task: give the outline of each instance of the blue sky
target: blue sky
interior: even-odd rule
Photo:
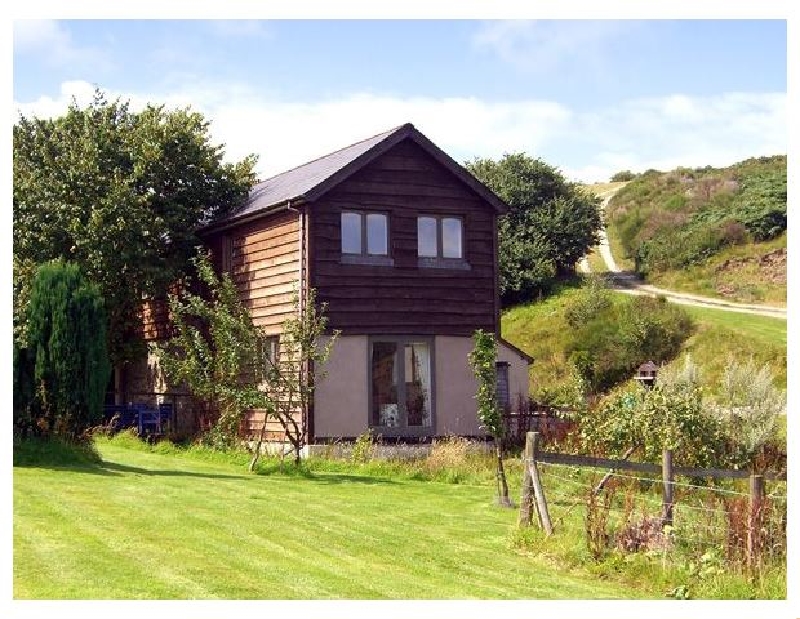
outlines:
[[[42,116],[60,114],[73,96],[85,102],[95,85],[138,106],[148,102],[193,106],[208,115],[215,140],[225,143],[231,160],[252,152],[259,154],[259,174],[265,177],[401,123],[411,122],[458,161],[522,151],[560,167],[572,180],[605,180],[617,170],[670,169],[678,165],[726,165],[748,157],[787,152],[787,29],[783,20],[435,20],[273,20],[269,21],[41,20],[14,22],[13,61],[14,110]]]

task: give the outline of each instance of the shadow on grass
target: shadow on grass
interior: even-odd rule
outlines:
[[[331,485],[347,483],[358,483],[370,485],[382,485],[395,484],[396,482],[390,479],[365,475],[342,473],[314,472],[302,467],[296,467],[292,465],[284,466],[282,470],[279,465],[271,465],[264,467],[260,467],[256,475],[260,477],[267,477],[289,481],[296,479],[300,479],[316,483]]]
[[[99,466],[105,470],[107,474],[117,475],[127,473],[145,476],[184,477],[192,477],[212,479],[247,479],[249,475],[234,475],[192,472],[190,471],[170,470],[150,469],[126,465],[113,462],[104,462]]]

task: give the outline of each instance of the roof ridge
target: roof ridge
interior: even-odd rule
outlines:
[[[253,190],[258,186],[285,174],[332,156],[365,142],[372,140],[381,136],[388,136],[404,128],[414,128],[412,123],[405,123],[375,134],[369,137],[362,139],[313,159],[306,161],[291,168],[282,171],[256,183],[253,187]]]

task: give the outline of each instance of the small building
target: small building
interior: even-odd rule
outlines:
[[[279,338],[283,321],[293,313],[292,291],[300,294],[301,308],[308,288],[315,288],[318,302],[327,304],[328,328],[341,330],[326,368],[327,376],[318,383],[314,405],[299,413],[310,443],[357,436],[369,429],[385,437],[420,439],[444,435],[484,436],[476,417],[476,383],[467,359],[475,329],[500,334],[497,219],[508,207],[492,192],[409,123],[324,156],[254,185],[246,202],[234,212],[206,227],[201,233],[219,268],[230,273],[255,323]],[[501,340],[497,366],[507,402],[527,400],[529,356]],[[279,441],[282,430],[276,422],[271,437]],[[250,416],[255,428],[258,412]]]

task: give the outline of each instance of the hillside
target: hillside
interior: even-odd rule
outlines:
[[[606,208],[606,225],[611,246],[617,260],[624,268],[634,269],[649,282],[659,286],[738,301],[786,304],[786,246],[787,190],[786,156],[774,156],[747,160],[725,168],[678,168],[670,172],[651,170],[636,176],[616,193]]]
[[[694,322],[694,332],[682,345],[677,357],[670,363],[679,363],[687,352],[703,370],[704,382],[710,386],[717,383],[729,358],[733,356],[740,360],[751,358],[760,365],[768,364],[775,378],[775,384],[782,389],[786,389],[787,325],[785,320],[703,308],[687,308]],[[570,327],[567,322],[566,310],[569,304],[580,292],[576,287],[565,287],[555,294],[541,301],[509,308],[503,311],[501,322],[502,336],[534,357],[530,375],[530,394],[536,400],[548,399],[566,385],[570,371],[565,352],[568,344]]]

